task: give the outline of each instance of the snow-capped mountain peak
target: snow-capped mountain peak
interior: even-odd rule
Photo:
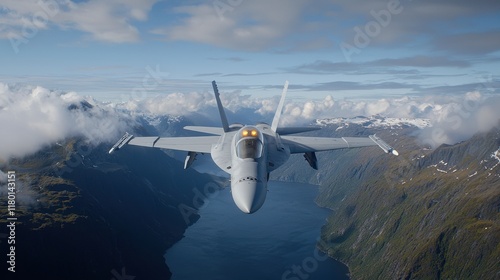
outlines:
[[[368,117],[360,116],[349,118],[342,118],[344,117],[335,118],[317,119],[315,124],[321,126],[334,125],[338,125],[340,130],[341,129],[351,124],[355,124],[360,125],[366,128],[379,128],[383,127],[398,128],[402,128],[408,126],[413,126],[422,129],[427,127],[431,127],[432,125],[429,119],[417,118],[398,118],[384,117],[377,115]]]

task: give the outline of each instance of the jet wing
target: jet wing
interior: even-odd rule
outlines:
[[[126,144],[137,146],[150,147],[176,150],[193,152],[204,153],[210,153],[211,151],[212,145],[216,144],[220,138],[220,136],[211,136],[189,137],[135,137],[129,134],[127,134],[119,140],[113,147],[109,152],[110,153],[122,147]]]
[[[289,147],[291,153],[303,153],[321,151],[350,148],[355,148],[371,146],[378,146],[383,149],[387,153],[392,153],[395,155],[399,154],[393,148],[375,135],[371,135],[370,137],[347,137],[337,138],[315,137],[287,136],[281,136],[281,142]]]
[[[222,135],[224,132],[223,128],[217,127],[213,127],[195,126],[185,126],[184,129],[187,130],[205,133],[207,134],[218,135]]]

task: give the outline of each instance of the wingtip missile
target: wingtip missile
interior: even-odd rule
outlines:
[[[380,138],[375,135],[370,135],[369,138],[374,142],[383,150],[387,153],[391,153],[396,156],[400,155],[399,154],[395,149]]]
[[[122,136],[118,142],[110,149],[108,153],[110,154],[117,150],[118,150],[121,148],[131,140],[134,136],[126,132],[124,136]]]

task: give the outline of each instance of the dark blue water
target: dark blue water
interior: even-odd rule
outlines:
[[[320,234],[320,229],[330,211],[326,209],[317,207],[314,201],[317,191],[317,186],[292,183],[270,182],[268,195],[265,204],[259,211],[250,215],[242,213],[234,204],[228,187],[210,199],[201,211],[201,218],[197,223],[187,229],[185,237],[166,252],[165,259],[173,274],[172,279],[182,280],[197,279],[285,279],[292,280],[309,279],[350,279],[345,275],[349,272],[344,265],[326,257],[324,253],[318,251],[315,246]]]

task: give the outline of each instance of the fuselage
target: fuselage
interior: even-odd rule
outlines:
[[[280,101],[271,125],[263,123],[252,126],[246,126],[239,124],[229,125],[220,97],[216,81],[211,81],[221,121],[222,127],[188,126],[184,129],[210,134],[210,136],[186,137],[136,137],[127,133],[110,149],[109,154],[127,144],[131,145],[184,151],[188,152],[184,164],[184,169],[190,168],[198,154],[210,153],[213,160],[219,168],[230,174],[232,197],[238,208],[245,213],[253,213],[261,208],[266,198],[269,173],[278,168],[288,160],[291,154],[303,153],[306,160],[312,168],[318,169],[317,159],[315,153],[321,151],[372,146],[378,146],[387,153],[398,154],[395,149],[375,135],[367,137],[344,137],[340,138],[320,137],[290,136],[290,135],[319,129],[318,127],[279,127],[280,119],[288,86],[288,80],[284,86]],[[282,140],[279,134],[284,135]]]
[[[269,173],[277,168],[286,162],[290,155],[290,151],[287,146],[282,145],[279,136],[271,130],[270,126],[266,124],[259,124],[254,126],[240,126],[232,127],[233,131],[226,133],[222,135],[219,143],[213,146],[211,154],[214,161],[220,168],[231,175],[231,191],[233,199],[238,208],[245,213],[252,213],[261,208],[265,200],[267,192],[267,184],[269,177]]]
[[[239,124],[229,125],[220,97],[216,81],[211,81],[221,121],[222,127],[188,126],[184,129],[210,134],[210,136],[186,137],[136,137],[127,133],[109,150],[110,154],[127,144],[138,146],[177,150],[188,152],[184,164],[184,169],[190,168],[198,154],[210,153],[213,160],[222,170],[230,174],[231,180],[231,190],[234,201],[238,208],[245,213],[253,213],[261,208],[266,198],[269,173],[283,165],[289,158],[291,153],[303,153],[306,160],[313,169],[318,168],[315,152],[339,149],[364,147],[377,145],[387,153],[398,154],[395,149],[375,135],[367,137],[344,137],[340,138],[291,136],[288,135],[320,129],[316,127],[279,127],[280,119],[288,86],[288,80],[284,86],[280,101],[271,125],[263,123],[252,126],[246,126]],[[279,134],[284,135],[282,140]]]

